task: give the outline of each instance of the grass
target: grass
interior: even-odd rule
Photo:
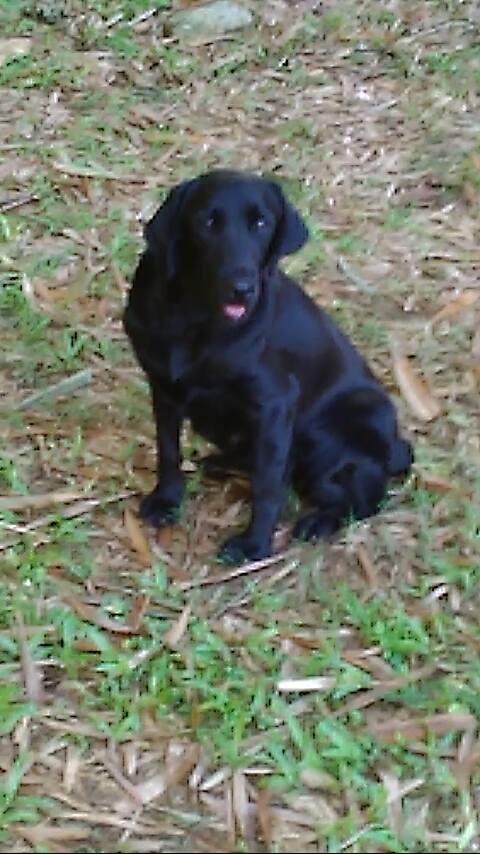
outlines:
[[[478,463],[478,302],[463,306],[431,327],[426,323],[440,308],[477,285],[478,113],[478,11],[474,3],[373,3],[261,4],[254,28],[213,44],[191,45],[169,35],[170,4],[143,1],[0,2],[0,56],[7,38],[29,38],[27,53],[0,62],[0,180],[0,366],[2,421],[0,437],[0,851],[88,851],[457,852],[477,850],[480,840],[478,809],[479,632],[478,621],[480,467]],[[213,557],[219,543],[246,515],[245,492],[240,483],[216,484],[203,480],[194,460],[202,444],[187,432],[188,496],[181,524],[157,538],[134,522],[139,495],[153,483],[153,428],[146,388],[119,324],[125,291],[141,246],[141,227],[172,184],[217,164],[259,170],[277,178],[308,220],[313,239],[287,266],[360,346],[398,401],[402,423],[416,446],[416,471],[407,484],[395,487],[381,514],[318,546],[292,546],[269,568],[225,580]],[[398,340],[441,402],[441,416],[425,422],[403,401],[392,370],[392,346]],[[22,399],[86,368],[93,369],[91,384],[23,411]],[[282,682],[303,679],[311,690],[282,690]],[[283,525],[287,529],[296,506],[293,498]],[[50,495],[43,507],[31,498]]]

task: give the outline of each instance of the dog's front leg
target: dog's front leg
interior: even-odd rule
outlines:
[[[140,507],[140,513],[143,519],[157,527],[171,523],[177,519],[184,491],[184,477],[180,467],[180,434],[182,419],[182,409],[162,394],[161,390],[154,380],[150,380],[153,407],[156,429],[157,461],[157,483],[153,491],[142,499]]]
[[[235,562],[261,559],[271,554],[273,533],[284,502],[292,438],[296,397],[296,391],[291,383],[279,396],[272,398],[270,389],[270,396],[258,405],[258,414],[255,420],[254,453],[254,465],[251,482],[252,492],[252,506],[250,523],[244,532],[229,539],[220,550],[219,557],[223,560]]]

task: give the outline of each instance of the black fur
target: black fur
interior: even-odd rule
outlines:
[[[398,435],[395,409],[387,394],[351,342],[295,282],[278,269],[278,259],[301,248],[309,237],[305,224],[274,182],[241,173],[217,170],[174,188],[145,230],[147,246],[137,268],[124,317],[125,329],[150,383],[157,431],[158,481],[154,491],[141,502],[141,515],[157,527],[176,519],[185,487],[180,465],[179,432],[184,419],[189,418],[195,430],[218,448],[220,453],[209,459],[211,467],[246,470],[252,482],[252,512],[249,527],[222,546],[221,557],[235,560],[263,558],[271,552],[272,534],[283,504],[287,483],[291,483],[311,508],[296,524],[294,535],[310,539],[332,534],[351,515],[359,519],[375,513],[386,493],[388,477],[408,472],[412,459],[411,445]]]

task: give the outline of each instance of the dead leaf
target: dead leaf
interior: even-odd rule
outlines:
[[[153,557],[151,549],[147,539],[142,529],[141,524],[136,516],[127,508],[124,514],[125,527],[129,536],[130,541],[141,562],[146,567],[152,566]]]
[[[387,814],[389,823],[392,831],[400,839],[404,831],[405,818],[403,812],[403,808],[402,801],[404,797],[422,786],[425,782],[424,778],[415,778],[410,780],[402,781],[392,772],[388,771],[381,771],[380,776],[384,784],[387,795]]]
[[[162,549],[169,550],[172,544],[175,526],[171,525],[166,525],[159,528],[156,535],[156,539],[158,544]]]
[[[324,789],[328,791],[334,791],[338,789],[338,783],[334,777],[326,772],[315,768],[307,768],[300,769],[299,777],[302,783],[309,789]]]
[[[460,740],[456,760],[452,765],[452,771],[460,788],[466,790],[470,784],[471,778],[476,766],[480,760],[480,741],[474,737],[474,732],[471,730],[466,730],[463,734]]]
[[[399,689],[415,682],[429,678],[437,669],[437,665],[428,665],[412,670],[404,676],[384,679],[372,688],[361,690],[336,709],[333,717],[341,717],[349,713],[354,710],[359,710],[365,708],[378,700],[390,691]],[[348,661],[348,654],[343,655]]]
[[[432,394],[425,381],[418,376],[410,361],[394,349],[392,354],[393,358],[393,369],[400,390],[405,400],[409,406],[412,412],[419,420],[428,422],[439,416],[441,409],[439,402]]]
[[[0,511],[6,510],[20,512],[29,509],[42,509],[53,504],[64,504],[69,503],[82,497],[82,493],[78,492],[60,490],[49,493],[36,495],[22,495],[0,496]]]
[[[177,650],[187,627],[191,612],[191,606],[187,605],[183,610],[178,619],[171,626],[164,636],[163,641],[166,646],[173,650]]]
[[[266,850],[270,851],[272,847],[272,840],[273,818],[270,804],[271,798],[271,790],[267,789],[262,789],[258,791],[257,800],[257,817]]]
[[[142,804],[147,804],[156,798],[164,794],[169,788],[182,782],[189,774],[197,762],[200,754],[200,747],[196,744],[191,744],[184,748],[174,762],[171,761],[168,768],[144,782],[134,786],[137,798]]]
[[[310,792],[302,794],[290,793],[286,795],[285,799],[289,806],[294,810],[317,819],[319,826],[329,827],[337,821],[339,816],[331,804],[323,797],[316,793]]]
[[[96,653],[101,651],[99,644],[94,641],[90,639],[85,638],[81,638],[76,640],[72,642],[72,648],[77,651],[84,652],[92,652]]]
[[[81,765],[81,754],[79,748],[72,744],[68,744],[66,748],[66,754],[65,763],[63,771],[63,787],[67,793],[72,792],[76,782]]]
[[[232,783],[232,800],[235,819],[239,832],[243,838],[247,837],[249,826],[249,801],[246,783],[246,779],[245,774],[241,771],[237,771],[233,774]]]
[[[202,792],[207,792],[224,783],[225,781],[230,779],[232,773],[231,768],[225,766],[217,770],[207,778],[203,780],[199,787]]]
[[[98,608],[82,601],[76,594],[68,594],[63,597],[64,602],[72,608],[82,619],[108,631],[119,634],[127,635],[142,634],[141,626],[144,614],[149,601],[146,596],[138,596],[134,601],[130,614],[130,619],[125,623],[121,623],[101,613]]]
[[[451,713],[437,714],[421,718],[399,719],[390,719],[380,723],[376,722],[369,723],[369,731],[382,742],[392,743],[400,736],[409,740],[424,739],[429,731],[440,736],[454,730],[465,730],[474,729],[476,725],[476,718],[471,713]]]
[[[455,484],[442,478],[436,476],[420,473],[419,474],[419,479],[423,487],[429,491],[444,494],[456,489]]]
[[[279,638],[282,640],[289,641],[293,644],[301,649],[316,650],[321,649],[325,647],[325,639],[318,637],[312,637],[304,635],[300,635],[296,634],[294,635],[284,632],[279,632]]]
[[[345,650],[342,657],[348,662],[370,674],[380,681],[395,679],[395,672],[390,665],[377,655],[371,650]]]
[[[474,304],[480,295],[480,290],[465,290],[454,299],[449,302],[434,314],[430,321],[432,326],[436,323],[451,317],[468,308]]]

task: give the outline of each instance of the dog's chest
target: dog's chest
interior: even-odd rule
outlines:
[[[235,396],[238,383],[231,373],[223,362],[197,350],[193,345],[176,343],[164,349],[161,359],[156,360],[155,373],[157,380],[161,381],[165,391],[174,400],[188,409],[192,406],[196,406],[199,401],[211,402],[216,410],[223,400],[225,406],[228,400]]]
[[[200,330],[192,330],[177,323],[177,318],[171,316],[168,322],[160,325],[153,321],[147,333],[140,336],[132,336],[132,340],[141,365],[150,377],[163,388],[163,392],[172,400],[188,409],[190,404],[199,400],[217,402],[237,395],[241,381],[239,375],[238,360],[231,359],[230,348],[212,341]]]

